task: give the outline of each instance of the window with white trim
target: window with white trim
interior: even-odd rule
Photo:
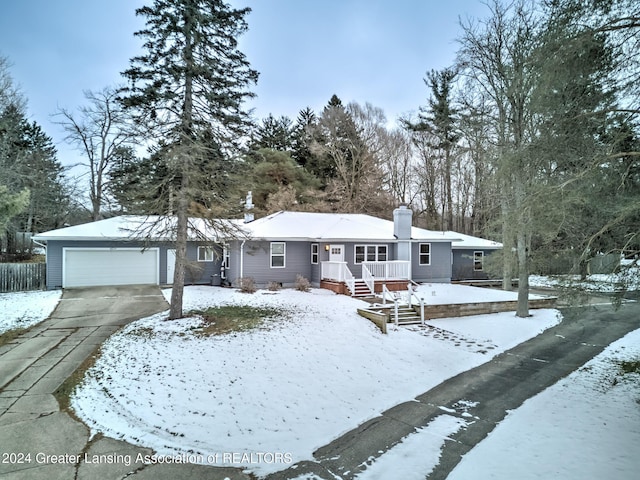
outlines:
[[[311,263],[314,264],[318,264],[319,258],[319,244],[315,243],[311,245]]]
[[[419,246],[419,264],[422,265],[430,265],[430,256],[431,244],[429,243],[420,243]]]
[[[212,262],[214,259],[214,251],[213,247],[207,246],[198,246],[197,253],[197,258],[198,262]]]
[[[369,262],[378,262],[387,261],[387,245],[355,245],[355,253],[354,258],[356,264],[362,263],[366,261]]]
[[[474,271],[483,271],[483,262],[484,252],[482,251],[474,251]]]
[[[270,247],[270,264],[271,268],[285,268],[286,262],[285,264],[286,248],[285,242],[271,242]]]

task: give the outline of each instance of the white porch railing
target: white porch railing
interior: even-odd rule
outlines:
[[[345,282],[352,294],[355,292],[355,278],[349,269],[346,262],[326,261],[321,263],[321,279],[332,280],[341,282]]]
[[[345,263],[344,271],[345,269],[345,278],[344,280],[352,295],[355,295],[356,292],[355,287],[355,278],[352,273],[349,269]]]
[[[385,261],[381,262],[362,262],[363,271],[364,273],[365,267],[376,280],[409,280],[409,261]]]
[[[362,268],[362,278],[371,293],[373,294],[375,290],[375,282],[374,277],[365,265],[363,265]]]
[[[324,279],[338,281],[345,281],[347,277],[347,272],[351,273],[348,268],[347,262],[328,261],[322,261],[321,264],[321,278]]]
[[[420,310],[421,325],[425,326],[424,309],[424,298],[417,295],[410,283],[407,288],[408,290],[408,301],[409,305],[412,305],[412,297],[414,297],[418,302]]]

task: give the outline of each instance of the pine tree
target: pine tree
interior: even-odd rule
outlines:
[[[317,118],[314,111],[310,107],[306,107],[299,112],[296,122],[293,128],[293,139],[292,158],[300,165],[307,168],[311,171],[311,167],[316,163],[315,157],[311,150],[314,129],[317,124]]]
[[[204,177],[206,186],[210,187],[211,172],[216,171],[219,152],[230,155],[244,134],[251,120],[242,107],[243,101],[253,95],[246,89],[257,80],[258,74],[250,66],[243,53],[238,50],[237,37],[247,30],[245,17],[251,9],[234,9],[221,0],[155,0],[151,7],[146,6],[136,10],[137,14],[146,18],[146,27],[135,34],[144,40],[145,54],[131,59],[131,67],[122,74],[131,82],[123,97],[124,104],[135,112],[139,123],[147,128],[151,138],[160,138],[163,144],[154,149],[167,171],[164,183],[176,185],[163,193],[176,196],[171,201],[175,215],[176,265],[171,301],[170,318],[181,318],[186,259],[187,235],[190,215],[218,215],[223,206],[217,191],[207,191],[200,182]]]
[[[258,150],[262,148],[266,148],[276,150],[283,152],[291,152],[292,150],[294,141],[293,136],[293,123],[290,118],[283,116],[276,118],[270,113],[261,123],[256,130],[252,144],[250,147],[251,150]]]
[[[566,112],[565,121],[558,121],[556,116],[547,116],[553,120],[548,148],[557,150],[561,175],[556,180],[555,196],[569,196],[585,215],[561,230],[561,247],[569,247],[581,253],[581,273],[586,274],[586,260],[597,252],[622,254],[631,257],[640,253],[640,187],[638,180],[640,149],[640,48],[640,4],[633,0],[596,0],[589,2],[574,0],[555,0],[546,4],[550,20],[546,43],[550,46],[540,54],[548,59],[544,66],[557,67],[547,74],[556,80],[551,86],[547,106],[554,102]]]
[[[427,132],[427,146],[437,152],[439,161],[439,172],[442,184],[441,217],[441,230],[452,230],[454,209],[453,201],[452,170],[454,151],[460,136],[458,130],[457,110],[453,105],[453,90],[456,73],[454,69],[448,68],[439,71],[433,70],[429,71],[424,81],[430,91],[430,96],[428,100],[428,106],[421,108],[417,123],[411,125],[411,129],[417,132]]]
[[[12,231],[18,231],[35,233],[61,227],[68,212],[69,201],[63,168],[57,159],[57,153],[52,140],[36,122],[28,122],[21,111],[12,105],[8,107],[0,117],[0,183],[6,187],[8,192],[15,194],[25,191],[30,192],[25,209],[14,216],[8,225]]]

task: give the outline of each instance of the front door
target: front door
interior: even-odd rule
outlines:
[[[329,261],[334,262],[344,262],[344,245],[330,245],[329,254]]]
[[[172,285],[174,280],[175,267],[176,255],[176,249],[167,249],[166,260],[167,260],[166,269],[166,273],[167,277],[166,280],[166,284]]]

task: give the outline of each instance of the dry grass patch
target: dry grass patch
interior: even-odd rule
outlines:
[[[6,331],[0,335],[0,347],[7,344],[12,343],[16,339],[23,334],[27,333],[32,327],[27,328],[17,328]]]
[[[78,368],[52,393],[58,402],[61,410],[68,413],[75,419],[81,421],[75,414],[70,405],[70,400],[77,387],[83,383],[86,372],[95,364],[100,355],[100,347],[96,347],[96,350],[84,360]]]
[[[191,312],[202,317],[204,321],[204,325],[193,330],[194,332],[203,336],[220,335],[236,332],[241,332],[264,327],[267,322],[276,320],[286,316],[286,312],[280,309],[274,308],[243,306],[219,306]]]

